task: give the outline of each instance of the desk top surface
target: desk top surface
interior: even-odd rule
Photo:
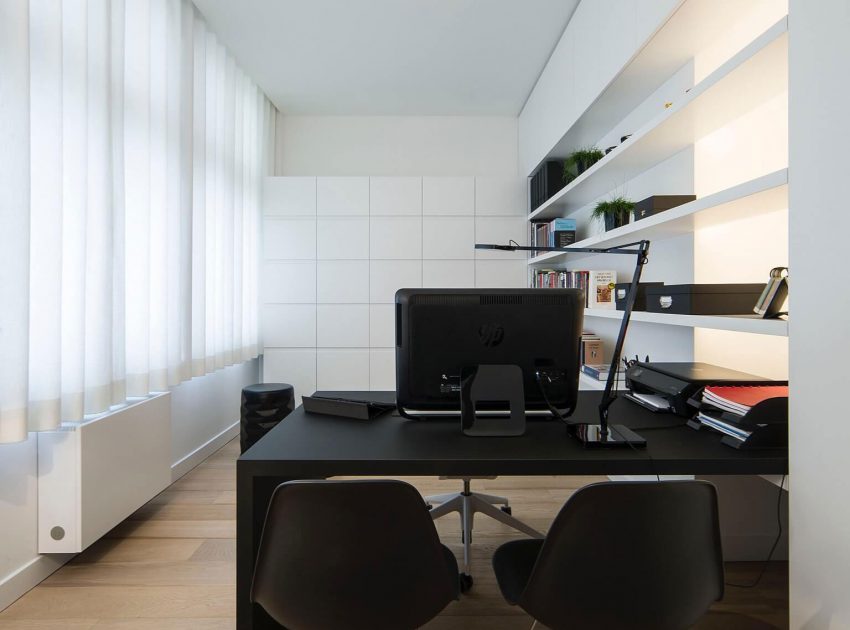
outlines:
[[[721,435],[706,429],[697,431],[685,426],[683,418],[669,414],[654,414],[623,398],[618,398],[610,408],[609,421],[633,428],[647,440],[647,448],[585,449],[558,420],[529,420],[525,435],[517,437],[468,437],[461,433],[459,419],[410,420],[388,413],[373,420],[358,420],[306,413],[300,406],[239,458],[239,471],[293,478],[324,477],[338,475],[470,475],[513,474],[517,475],[624,474],[782,474],[787,472],[788,460],[787,449],[740,451],[720,443]],[[599,392],[580,392],[577,409],[570,420],[596,422]],[[370,400],[394,401],[394,392],[323,392],[324,395]]]

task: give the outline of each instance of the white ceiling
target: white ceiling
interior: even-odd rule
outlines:
[[[282,112],[290,114],[427,115],[517,115],[571,16],[579,0],[193,0],[213,30],[234,55],[243,69],[255,80]]]

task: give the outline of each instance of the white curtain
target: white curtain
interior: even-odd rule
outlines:
[[[47,430],[147,394],[257,355],[257,264],[260,180],[270,169],[275,110],[263,93],[248,79],[187,0],[0,0],[0,397],[0,443],[27,439],[27,431]]]

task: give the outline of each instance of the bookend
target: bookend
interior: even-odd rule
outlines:
[[[526,429],[525,400],[522,369],[517,365],[480,365],[461,369],[461,427],[464,434],[471,436],[519,436],[524,434]],[[505,409],[509,409],[509,416],[505,416]]]
[[[775,397],[763,401],[753,406],[747,414],[741,417],[725,412],[720,415],[721,421],[733,423],[751,432],[750,436],[744,440],[739,440],[727,435],[722,436],[721,443],[740,450],[787,448],[788,444],[788,397]],[[693,428],[702,429],[703,425],[694,419],[686,423]],[[709,406],[712,410],[717,411],[714,407]]]

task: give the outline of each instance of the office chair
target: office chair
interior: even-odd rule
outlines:
[[[598,483],[579,489],[562,508],[544,540],[516,540],[501,545],[494,554],[493,566],[502,595],[549,628],[592,629],[604,628],[660,630],[680,630],[692,626],[724,592],[724,577],[716,490],[711,483],[700,481]]]
[[[532,537],[542,539],[544,535],[512,516],[511,508],[508,499],[504,497],[471,492],[471,477],[441,477],[441,479],[463,479],[463,491],[459,493],[451,493],[424,497],[425,501],[434,520],[453,512],[458,512],[461,519],[461,533],[464,557],[464,570],[460,577],[463,590],[468,590],[472,585],[472,578],[470,572],[470,549],[472,538],[474,513],[482,513]],[[475,477],[481,479],[495,479],[495,477]],[[502,505],[502,509],[497,509],[494,505]]]
[[[261,537],[251,590],[251,601],[260,604],[271,617],[284,627],[310,630],[346,628],[363,630],[417,628],[436,616],[450,601],[459,597],[459,580],[457,563],[451,551],[440,543],[435,527],[423,505],[420,494],[406,482],[386,480],[343,481],[289,481],[276,488],[270,502]]]

